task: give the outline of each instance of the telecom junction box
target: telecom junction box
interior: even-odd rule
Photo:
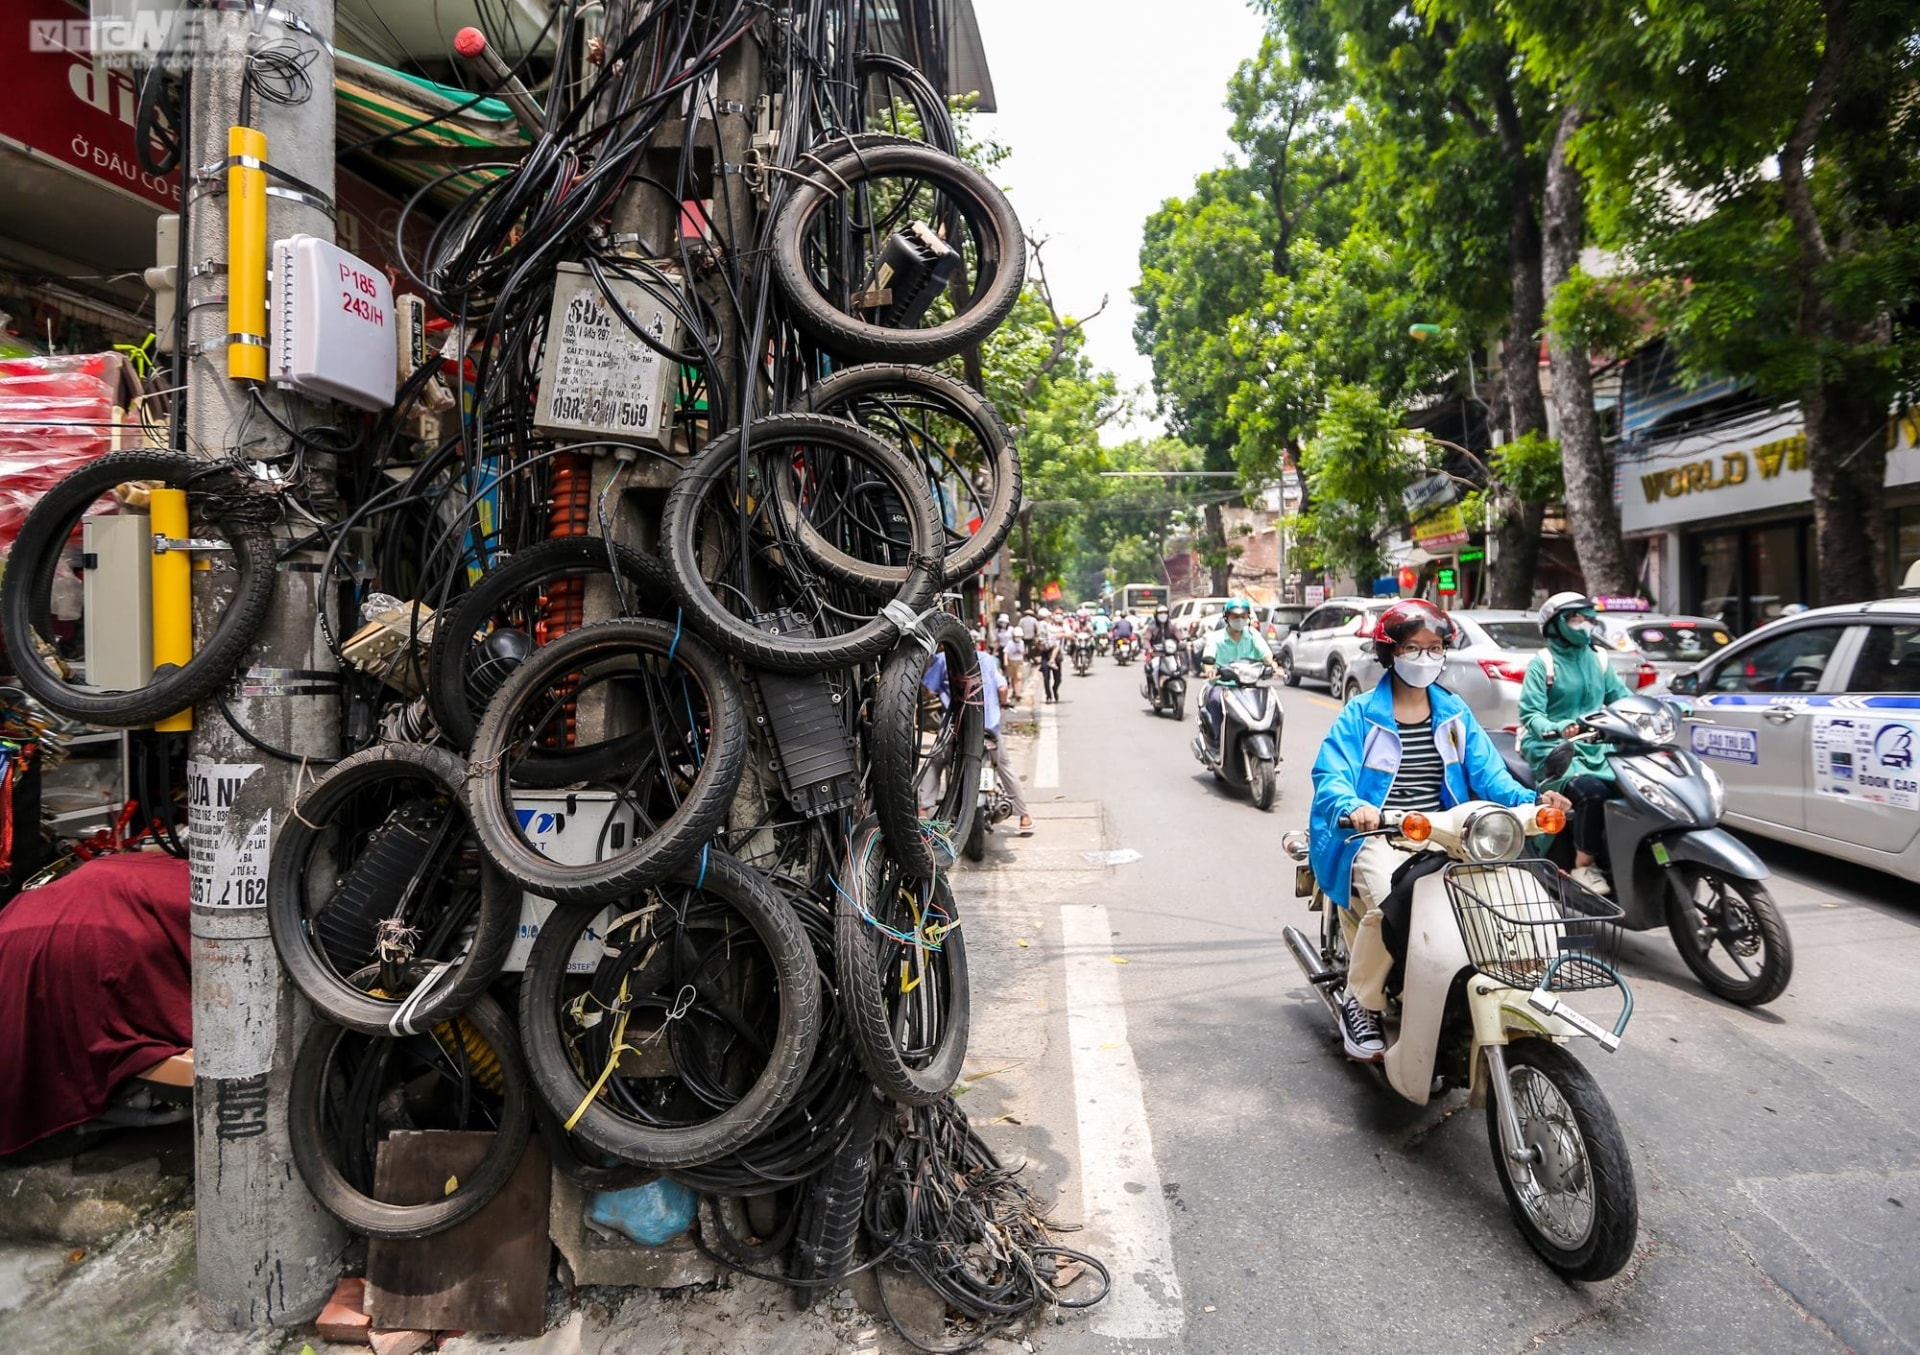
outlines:
[[[278,241],[273,246],[270,274],[269,379],[310,398],[338,401],[367,411],[389,408],[395,399],[399,324],[390,284],[384,273],[330,242],[305,234]]]
[[[605,288],[579,263],[560,263],[543,346],[534,428],[571,439],[619,441],[669,451],[680,366],[633,331],[637,325],[661,348],[681,352],[681,325],[664,299],[670,283],[619,277],[604,269]]]

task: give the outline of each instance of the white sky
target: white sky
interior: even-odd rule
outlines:
[[[1256,54],[1263,23],[1241,0],[974,0],[1000,112],[980,119],[979,128],[1007,144],[1014,153],[999,175],[1032,238],[1046,239],[1045,262],[1057,303],[1068,314],[1087,314],[1108,294],[1109,308],[1087,326],[1087,352],[1096,365],[1116,372],[1124,386],[1150,382],[1152,365],[1133,348],[1131,290],[1138,278],[1138,251],[1143,220],[1168,197],[1186,195],[1196,174],[1222,162],[1231,145],[1224,102],[1227,83],[1238,63]],[[1148,393],[1146,419],[1133,429],[1108,429],[1108,441],[1157,429]]]

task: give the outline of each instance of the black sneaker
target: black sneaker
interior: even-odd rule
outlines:
[[[1361,1005],[1349,992],[1339,1003],[1341,1031],[1346,1054],[1352,1061],[1377,1062],[1384,1058],[1385,1045],[1378,1016]]]

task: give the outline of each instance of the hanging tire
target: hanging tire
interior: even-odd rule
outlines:
[[[1683,960],[1710,993],[1741,1006],[1761,1006],[1784,993],[1792,977],[1793,953],[1786,925],[1768,891],[1758,882],[1723,877],[1705,866],[1674,865],[1666,869],[1668,929]]]
[[[742,429],[716,439],[683,470],[666,500],[661,528],[670,583],[689,623],[719,647],[750,665],[795,674],[853,666],[878,657],[893,645],[902,628],[890,615],[877,614],[840,635],[782,634],[756,623],[755,616],[788,607],[812,617],[821,611],[807,581],[794,576],[809,563],[831,578],[859,586],[820,552],[809,554],[792,531],[790,497],[780,493],[741,496],[709,510],[708,498],[729,488],[729,478],[740,469]],[[745,432],[752,446],[816,444],[852,457],[886,482],[905,513],[910,534],[906,576],[894,591],[894,600],[918,614],[930,604],[941,580],[939,513],[922,475],[884,442],[847,421],[808,414],[786,414],[756,421]],[[729,608],[714,590],[750,543],[724,541],[724,532],[734,530],[740,498],[748,498],[749,530],[764,538],[754,549],[778,551],[795,592],[740,615]],[[771,468],[772,457],[749,458],[749,473],[784,482]]]
[[[598,904],[565,904],[551,912],[534,944],[520,988],[520,1032],[530,1075],[538,1096],[582,1142],[624,1161],[664,1169],[694,1167],[739,1149],[779,1116],[801,1089],[820,1031],[820,989],[813,953],[790,904],[765,877],[723,852],[710,850],[643,898],[621,901],[613,924],[603,924]],[[570,976],[567,965],[583,932],[592,925],[600,931],[597,965],[590,975]],[[716,1069],[697,1065],[707,1040],[725,1037],[752,1046]],[[665,1057],[668,1069],[623,1071],[615,1037],[631,1052]],[[623,1033],[636,1012],[659,1031]],[[723,981],[738,988],[737,1001],[721,1002]],[[687,1019],[699,1036],[673,1029]]]
[[[282,511],[272,497],[254,494],[229,465],[179,453],[137,451],[109,454],[73,472],[48,491],[26,515],[0,580],[0,624],[17,681],[46,708],[69,719],[118,729],[147,726],[181,712],[217,691],[238,669],[272,602],[276,552],[267,521]],[[187,490],[195,532],[217,527],[230,549],[201,555],[224,573],[230,561],[235,587],[208,636],[195,638],[193,655],[186,664],[156,674],[146,686],[119,690],[92,688],[70,682],[59,670],[50,595],[61,554],[93,505],[117,486],[132,481],[156,481]]]
[[[842,153],[831,143],[801,160],[806,180],[794,187],[776,213],[771,229],[772,275],[796,327],[831,352],[863,361],[931,364],[956,355],[987,338],[1012,311],[1024,282],[1025,236],[1017,215],[1001,189],[959,159],[926,145],[899,138],[858,137]],[[973,276],[965,281],[972,304],[955,316],[925,328],[889,328],[850,313],[825,295],[815,274],[809,259],[809,241],[816,223],[845,192],[880,176],[933,184],[938,196],[925,215],[937,230],[964,223],[976,253]],[[861,276],[838,279],[842,291],[869,286],[868,267]],[[899,207],[917,206],[907,195],[899,195]],[[947,229],[949,244],[958,231]]]
[[[361,1033],[402,1035],[420,1032],[467,1009],[499,974],[514,938],[520,915],[520,892],[488,862],[472,835],[462,799],[467,765],[451,752],[423,745],[388,743],[343,759],[300,797],[276,833],[268,874],[266,908],[270,933],[287,975],[326,1020]],[[342,818],[373,825],[359,842],[344,841]]]
[[[802,1186],[803,1194],[788,1280],[815,1289],[843,1281],[851,1269],[874,1166],[874,1147],[884,1105],[871,1092],[864,1097],[848,1140],[823,1170]]]
[[[928,620],[927,631],[934,645],[931,653],[918,637],[902,638],[882,667],[874,688],[870,747],[874,810],[895,860],[914,878],[931,878],[952,861],[954,842],[964,842],[973,828],[984,742],[984,706],[978,701],[979,666],[969,630],[955,616],[942,612]],[[923,675],[936,654],[944,658],[947,681],[945,706],[927,704]],[[928,816],[920,813],[920,779],[934,774],[943,777],[942,789]],[[923,730],[927,717],[937,710],[935,731]],[[934,747],[926,748],[928,733],[935,735]]]
[[[605,901],[659,882],[696,857],[725,823],[747,751],[744,700],[726,662],[697,638],[659,621],[628,619],[591,623],[539,649],[515,671],[491,703],[477,734],[466,784],[466,805],[483,846],[501,872],[530,891],[561,902]],[[639,741],[647,751],[613,790],[618,800],[591,863],[569,865],[550,859],[527,837],[512,794],[518,782],[512,755],[565,728],[565,703],[604,684],[609,707],[622,695],[629,714],[650,721]],[[625,735],[607,741],[625,746],[637,736]]]
[[[1486,1098],[1486,1123],[1496,1171],[1515,1221],[1531,1246],[1555,1271],[1572,1280],[1599,1281],[1616,1274],[1631,1256],[1637,1236],[1638,1200],[1628,1147],[1612,1110],[1594,1078],[1572,1053],[1544,1038],[1522,1038],[1505,1046],[1505,1062],[1524,1141],[1541,1153],[1541,1161],[1531,1166],[1513,1163],[1501,1145],[1498,1100],[1490,1089]]]
[[[876,823],[869,818],[850,836],[847,874],[853,885],[836,900],[836,950],[844,1014],[861,1065],[882,1093],[906,1105],[923,1105],[944,1096],[958,1079],[968,1044],[970,1002],[964,936],[945,880],[911,882],[891,856]]]
[[[355,1231],[374,1238],[405,1240],[436,1235],[475,1214],[495,1196],[516,1170],[532,1126],[532,1100],[510,1020],[497,1003],[483,994],[458,1018],[427,1033],[397,1040],[359,1034],[325,1022],[315,1022],[302,1042],[291,1075],[287,1105],[290,1146],[294,1163],[316,1201]],[[464,1094],[434,1097],[427,1104],[441,1113],[455,1106],[472,1113],[452,1128],[491,1128],[495,1133],[478,1168],[461,1175],[453,1189],[429,1203],[405,1205],[381,1201],[371,1195],[374,1143],[365,1136],[365,1120],[376,1112],[375,1104],[365,1104],[358,1124],[349,1124],[337,1113],[340,1102],[379,1102],[379,1076],[407,1049],[429,1048],[455,1076]],[[352,1134],[357,1179],[351,1179],[336,1160],[335,1146]],[[346,1043],[358,1056],[352,1069],[337,1066],[336,1056]],[[363,1076],[373,1082],[373,1092],[358,1098],[346,1093]]]
[[[955,524],[945,529],[941,579],[945,584],[972,575],[992,559],[1011,532],[1020,500],[1021,469],[1012,434],[988,400],[966,384],[926,367],[897,364],[865,364],[842,369],[806,392],[807,411],[851,421],[882,438],[923,467],[935,496],[945,496],[952,484],[983,479],[991,486],[983,502],[959,503],[942,518]],[[906,410],[940,415],[960,425],[979,447],[978,466],[956,464],[940,430],[912,423]],[[850,560],[850,567],[867,571],[873,585],[896,587],[906,578],[903,567],[863,566]],[[966,523],[977,514],[980,526],[969,534]]]
[[[656,557],[618,545],[610,552],[603,538],[582,536],[545,540],[502,561],[436,617],[428,671],[428,695],[435,722],[449,743],[463,754],[470,748],[486,702],[476,700],[471,684],[474,636],[491,623],[518,595],[566,578],[611,577],[616,560],[633,609],[629,614],[671,620],[675,609],[664,566]],[[574,771],[579,775],[596,777],[606,770]],[[491,684],[495,691],[506,676]],[[556,769],[563,778],[570,768]]]

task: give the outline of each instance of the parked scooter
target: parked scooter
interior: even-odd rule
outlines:
[[[1089,635],[1077,635],[1069,643],[1069,651],[1075,674],[1084,677],[1090,673],[1095,655],[1095,640]]]
[[[1550,861],[1518,859],[1531,832],[1556,832],[1565,822],[1560,809],[1469,802],[1431,815],[1387,810],[1378,832],[1411,850],[1440,848],[1450,863],[1415,880],[1399,998],[1385,1014],[1384,1082],[1406,1100],[1421,1105],[1446,1088],[1468,1088],[1471,1105],[1483,1105],[1496,1172],[1518,1228],[1549,1266],[1569,1278],[1594,1282],[1618,1273],[1633,1251],[1637,1232],[1637,1195],[1627,1143],[1599,1084],[1565,1045],[1582,1035],[1615,1052],[1632,1012],[1632,994],[1613,966],[1620,932],[1604,914],[1619,911],[1599,896],[1572,888]],[[1339,910],[1320,890],[1309,869],[1307,833],[1286,833],[1282,846],[1298,864],[1296,891],[1320,917],[1317,943],[1291,925],[1283,930],[1288,949],[1331,1015],[1340,1045],[1338,1002],[1347,981],[1348,950]],[[1610,1030],[1569,1005],[1567,994],[1620,992],[1621,1012]]]
[[[1256,807],[1269,812],[1275,799],[1278,747],[1283,717],[1281,702],[1268,683],[1272,667],[1254,660],[1245,660],[1222,667],[1212,681],[1221,687],[1220,729],[1209,732],[1204,703],[1199,714],[1200,731],[1191,742],[1195,757],[1212,771],[1217,780],[1235,789],[1247,791]]]
[[[1012,816],[1012,802],[1001,786],[993,762],[992,747],[999,735],[988,732],[985,736],[987,747],[981,759],[976,811],[961,850],[967,859],[974,862],[983,861],[986,851],[986,839],[996,825]]]
[[[1159,714],[1169,715],[1177,722],[1183,719],[1186,695],[1186,677],[1177,642],[1169,639],[1161,642],[1158,653],[1149,656],[1143,668],[1142,694]]]
[[[1620,795],[1605,802],[1606,853],[1600,860],[1622,914],[1619,925],[1635,932],[1667,926],[1684,961],[1709,991],[1730,1002],[1757,1007],[1782,995],[1791,979],[1793,956],[1786,924],[1763,882],[1771,873],[1753,850],[1719,825],[1726,795],[1720,776],[1692,751],[1674,745],[1678,727],[1672,708],[1662,700],[1636,695],[1624,697],[1576,722],[1582,731],[1551,752],[1545,769],[1551,778],[1563,775],[1581,743],[1606,744]],[[1508,739],[1497,740],[1510,770],[1524,785],[1533,786],[1533,772]],[[1572,842],[1564,835],[1554,846],[1562,866],[1571,865]]]
[[[1125,666],[1139,656],[1141,641],[1135,636],[1124,636],[1113,640],[1113,657],[1117,666]]]

